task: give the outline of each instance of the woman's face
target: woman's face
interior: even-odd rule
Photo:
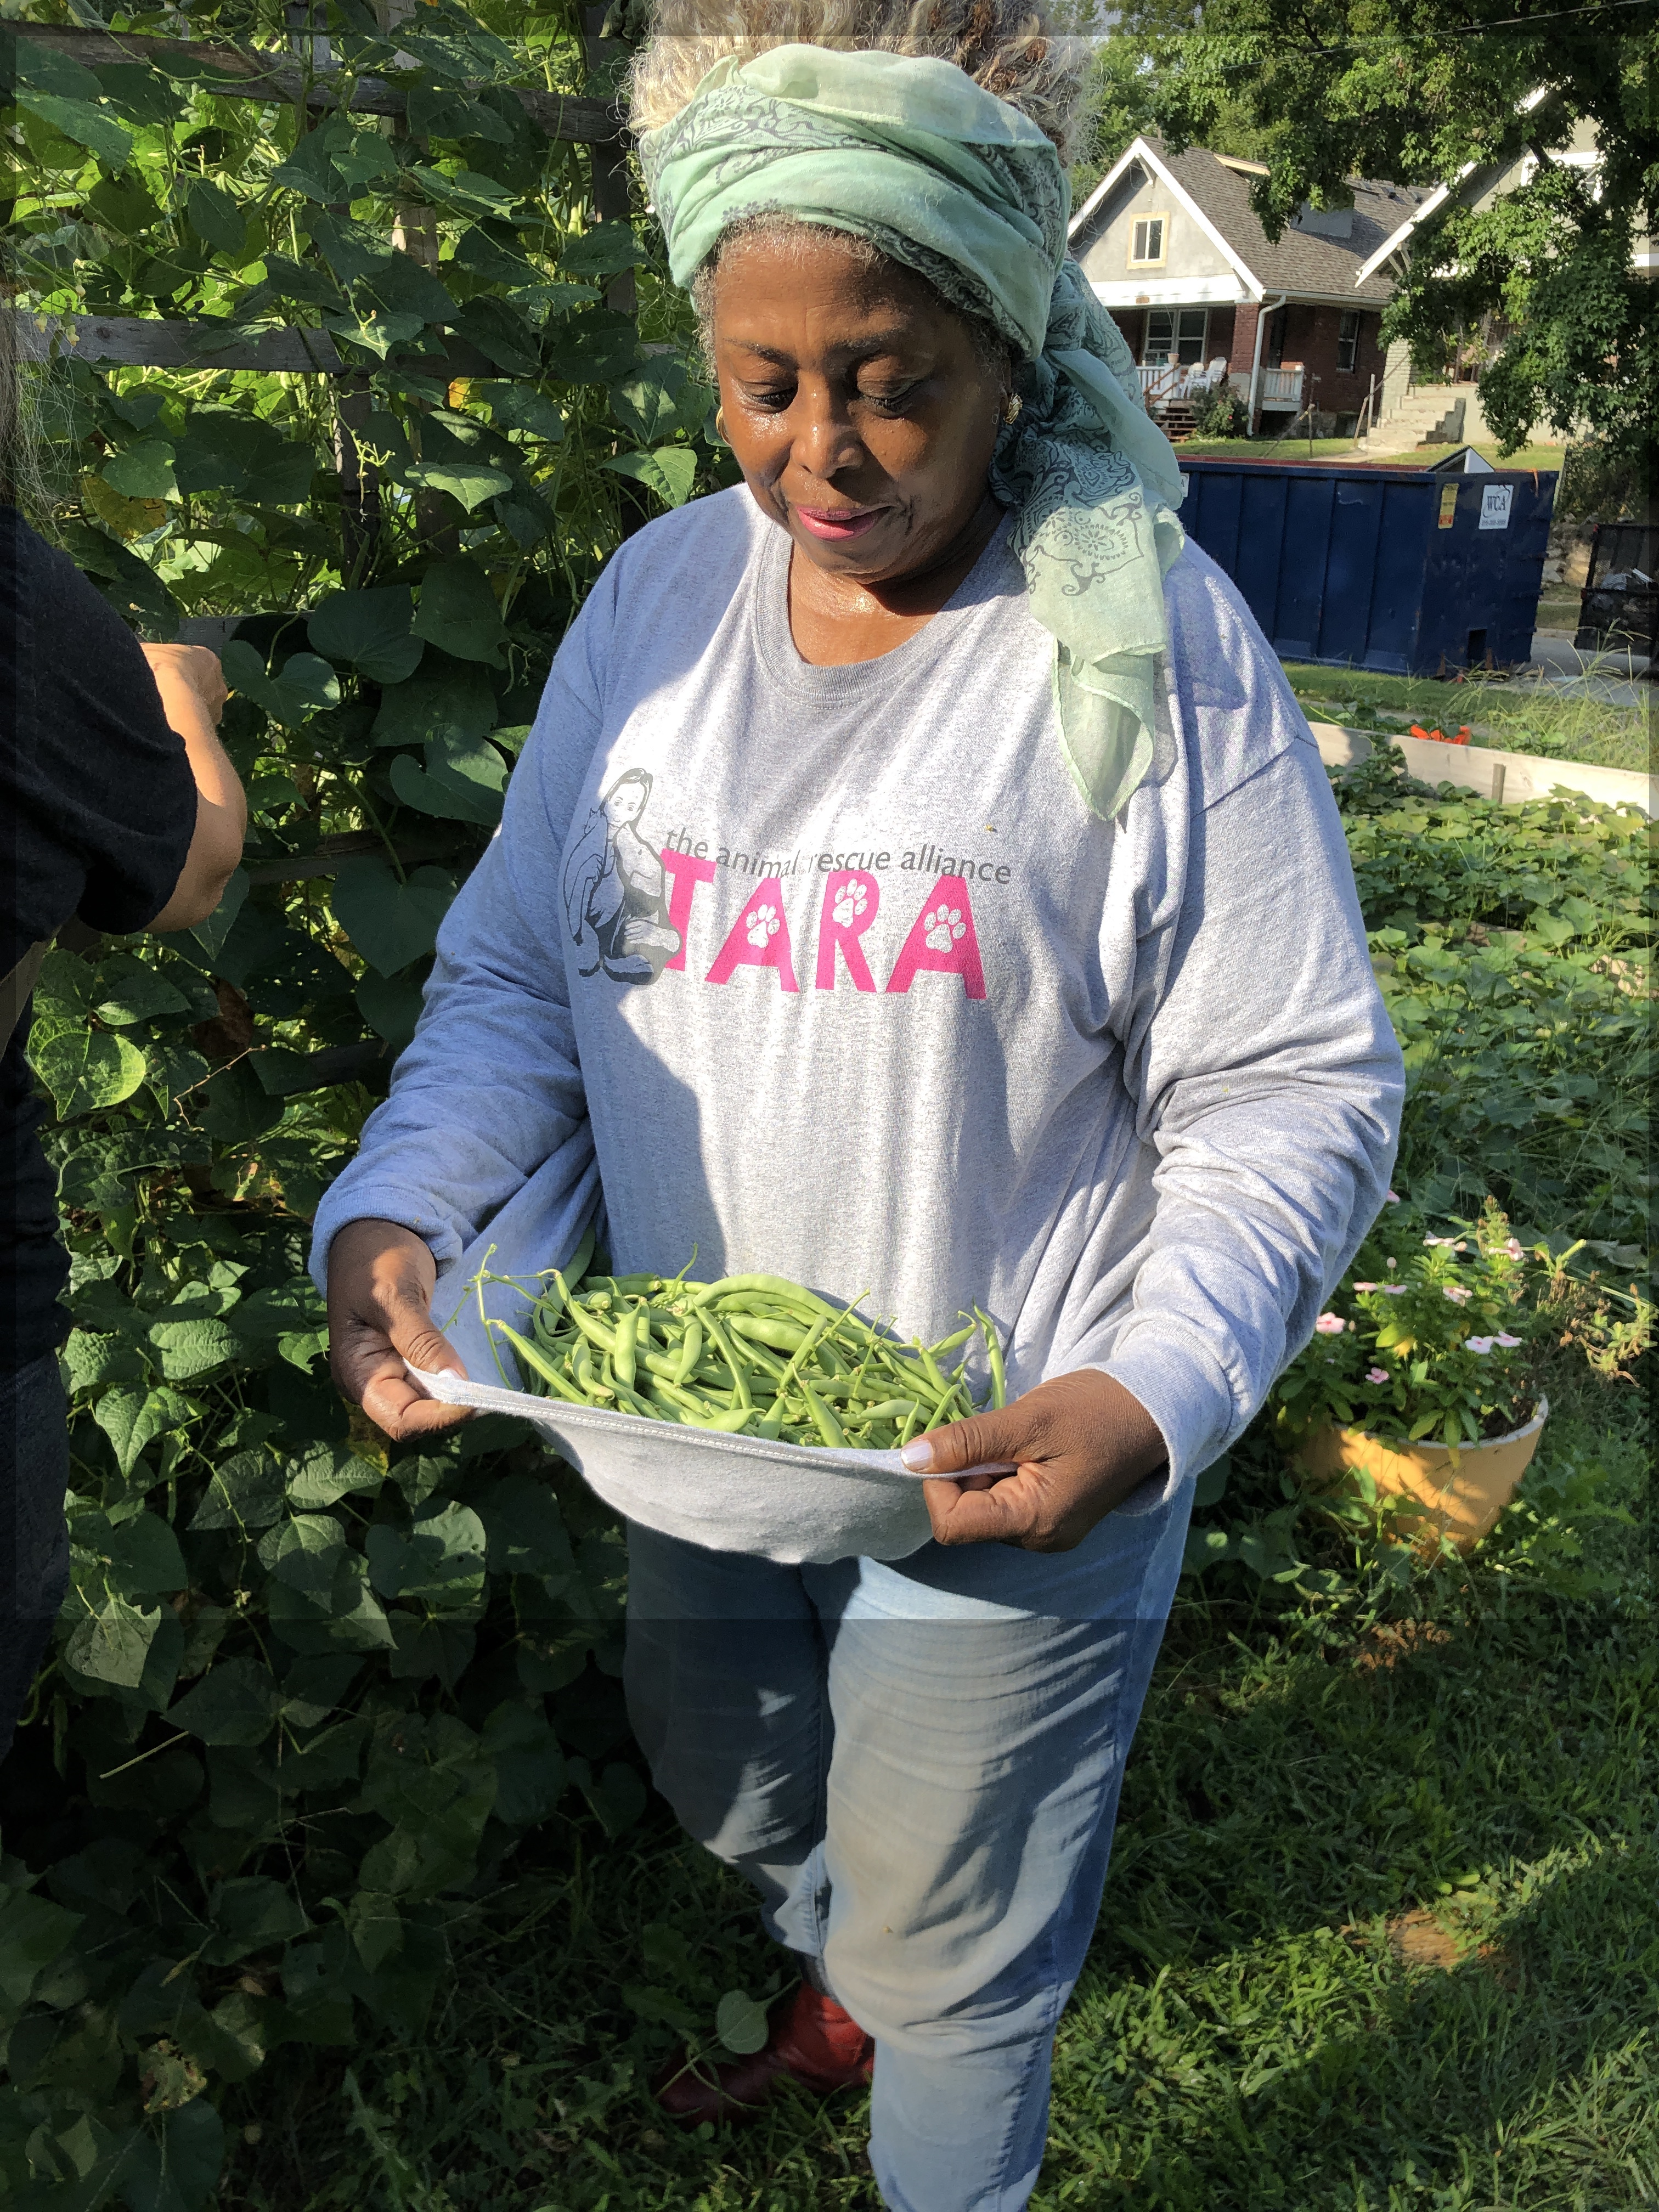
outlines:
[[[1005,396],[997,375],[979,356],[966,324],[907,271],[873,272],[842,234],[807,229],[785,240],[740,240],[723,253],[714,276],[713,341],[726,434],[750,492],[817,569],[867,586],[897,580],[930,568],[948,555],[981,508]]]

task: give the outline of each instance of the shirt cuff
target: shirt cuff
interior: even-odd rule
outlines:
[[[1120,1383],[1144,1407],[1164,1437],[1169,1462],[1168,1490],[1198,1475],[1225,1450],[1235,1423],[1235,1401],[1224,1373],[1211,1355],[1178,1346],[1144,1325],[1125,1334],[1105,1358],[1090,1363]]]
[[[400,1186],[354,1183],[345,1188],[344,1177],[325,1195],[316,1213],[307,1267],[314,1283],[326,1295],[327,1255],[334,1237],[349,1224],[367,1218],[385,1220],[407,1229],[424,1241],[433,1252],[440,1273],[459,1259],[465,1247],[452,1222],[435,1212],[428,1198]]]

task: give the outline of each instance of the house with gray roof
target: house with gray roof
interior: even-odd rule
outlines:
[[[1395,287],[1382,250],[1414,214],[1423,195],[1413,188],[1382,182],[1353,181],[1352,206],[1323,211],[1305,205],[1275,244],[1269,241],[1249,202],[1250,186],[1266,166],[1195,148],[1172,155],[1158,139],[1138,136],[1077,212],[1071,225],[1071,250],[1130,343],[1151,410],[1176,435],[1188,427],[1203,392],[1224,380],[1246,402],[1253,435],[1304,418],[1336,435],[1350,431],[1381,389],[1386,360],[1378,337],[1381,315]]]

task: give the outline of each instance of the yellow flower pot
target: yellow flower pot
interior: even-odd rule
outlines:
[[[1370,1477],[1379,1495],[1413,1498],[1423,1505],[1425,1511],[1396,1516],[1402,1531],[1419,1530],[1419,1546],[1443,1533],[1466,1555],[1490,1532],[1513,1495],[1534,1455],[1548,1409],[1547,1399],[1541,1399],[1530,1422],[1504,1437],[1452,1449],[1443,1443],[1396,1444],[1361,1431],[1328,1425],[1314,1434],[1297,1454],[1298,1462],[1316,1480],[1328,1488],[1352,1487],[1344,1479],[1360,1470]]]

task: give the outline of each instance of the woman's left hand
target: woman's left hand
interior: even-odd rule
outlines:
[[[1167,1454],[1162,1435],[1143,1405],[1121,1383],[1097,1370],[1079,1370],[1042,1383],[1000,1411],[982,1413],[927,1433],[903,1449],[906,1465],[936,1476],[923,1485],[935,1540],[949,1546],[994,1540],[1034,1551],[1068,1551],[1164,1462]],[[961,1469],[1011,1462],[1017,1471],[1004,1477],[977,1474],[953,1480]]]

